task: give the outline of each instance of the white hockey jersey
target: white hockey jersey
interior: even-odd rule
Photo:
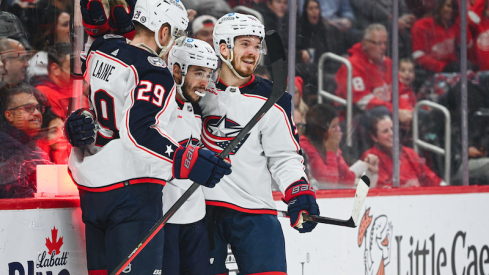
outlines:
[[[199,143],[199,140],[201,128],[201,116],[194,113],[194,108],[190,102],[182,102],[177,99],[178,108],[173,113],[170,120],[173,121],[179,126],[173,128],[174,132],[171,133],[174,138],[178,140],[181,145],[185,146],[189,141],[194,145]],[[175,213],[168,222],[172,224],[187,224],[199,221],[205,216],[205,202],[202,189],[206,187],[199,187]],[[178,200],[191,185],[192,181],[188,179],[173,179],[167,183],[163,190],[163,213],[166,213],[171,206]]]
[[[79,188],[96,192],[110,190],[132,184],[148,182],[164,185],[172,176],[172,164],[174,152],[179,146],[178,142],[169,135],[178,124],[171,121],[171,115],[176,108],[174,80],[164,61],[157,56],[143,49],[128,45],[121,36],[106,35],[94,41],[87,56],[85,78],[90,86],[90,106],[96,114],[96,119],[101,128],[97,133],[95,143],[85,147],[73,149],[69,159],[69,169],[75,182]]]
[[[231,152],[230,157],[233,172],[225,177],[212,189],[207,188],[203,189],[207,205],[222,206],[249,213],[276,214],[275,203],[272,196],[272,179],[277,183],[282,192],[292,183],[306,177],[296,129],[291,116],[291,98],[290,94],[285,94],[264,116],[236,148]],[[201,138],[205,147],[219,153],[224,149],[227,145],[250,120],[264,103],[270,94],[272,86],[271,82],[254,75],[249,82],[240,87],[227,87],[223,82],[217,83],[216,88],[209,88],[206,95],[199,103],[203,122]]]

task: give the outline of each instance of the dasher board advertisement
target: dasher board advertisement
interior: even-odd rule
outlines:
[[[83,225],[81,219],[81,211],[78,207],[74,208],[28,209],[24,210],[0,210],[0,274],[11,275],[66,275],[87,274]]]
[[[279,219],[285,232],[288,274],[308,275],[337,274],[373,274],[408,275],[447,274],[460,275],[489,274],[489,217],[487,213],[489,206],[489,195],[488,191],[479,193],[451,194],[439,194],[380,196],[369,196],[365,201],[360,217],[360,222],[358,228],[352,228],[319,224],[311,233],[300,234],[289,226],[289,219]],[[318,200],[321,215],[341,219],[348,218],[351,213],[353,198],[327,198]],[[284,204],[277,201],[277,207],[283,210]],[[438,189],[442,191],[450,189]]]

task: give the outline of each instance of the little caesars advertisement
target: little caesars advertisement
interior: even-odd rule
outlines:
[[[291,228],[287,219],[280,219],[285,234],[287,254],[288,274],[300,274],[315,275],[324,274],[413,275],[442,274],[465,275],[485,275],[489,274],[489,202],[489,193],[471,193],[467,194],[386,196],[367,197],[364,204],[358,228],[341,227],[324,224],[318,224],[313,233],[301,234]],[[351,217],[353,199],[348,198],[318,199],[322,216],[344,219]],[[284,205],[277,202],[277,206],[283,210]]]
[[[63,208],[59,209],[0,210],[0,213],[0,260],[0,275],[62,275],[87,274],[83,228],[81,220],[81,212],[79,208]]]

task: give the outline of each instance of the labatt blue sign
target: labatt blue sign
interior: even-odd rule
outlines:
[[[9,275],[70,275],[70,272],[64,267],[67,265],[69,252],[62,252],[63,241],[63,237],[58,237],[58,230],[55,226],[51,231],[51,238],[46,238],[46,243],[45,243],[47,250],[39,253],[36,261],[27,261],[26,263],[16,262],[8,263]]]

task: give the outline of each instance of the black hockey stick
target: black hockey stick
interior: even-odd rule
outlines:
[[[268,54],[272,63],[272,72],[273,86],[270,96],[264,104],[248,123],[218,156],[223,161],[229,154],[242,140],[265,114],[282,96],[285,92],[287,83],[287,66],[285,52],[280,37],[275,31],[271,30],[266,33],[266,38],[267,48],[269,49]],[[112,271],[111,275],[120,274],[126,267],[153,238],[173,215],[201,185],[193,183],[189,188],[173,205],[151,229],[149,232],[126,258]]]
[[[343,220],[325,217],[314,215],[308,215],[304,214],[303,217],[304,221],[310,221],[320,223],[335,225],[350,227],[355,228],[358,224],[358,222],[364,201],[368,193],[370,185],[370,179],[364,174],[359,181],[358,184],[355,195],[354,203],[351,217],[347,220]],[[283,217],[289,217],[287,211],[278,210],[278,216]]]

